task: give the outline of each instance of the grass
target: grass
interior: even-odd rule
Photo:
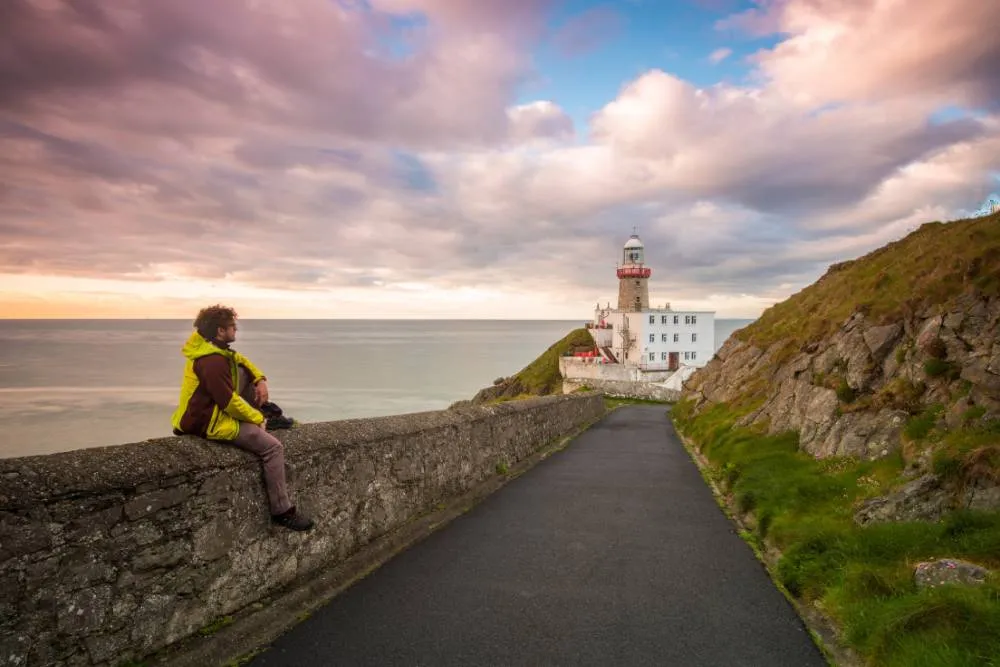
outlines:
[[[552,345],[528,365],[516,374],[504,385],[502,394],[495,397],[491,402],[500,402],[543,395],[558,394],[562,392],[562,377],[559,371],[559,359],[564,355],[580,351],[593,350],[595,346],[592,336],[584,327],[572,331]]]
[[[223,628],[233,623],[234,621],[233,617],[226,615],[218,618],[211,623],[198,630],[198,634],[202,636],[209,636],[213,635]]]
[[[780,554],[773,574],[790,594],[804,603],[815,603],[841,628],[844,641],[871,664],[945,666],[1000,664],[1000,583],[995,576],[982,586],[916,590],[912,574],[916,562],[942,557],[964,558],[991,568],[1000,567],[1000,512],[954,512],[939,522],[892,522],[858,526],[852,516],[862,501],[887,492],[899,482],[904,460],[900,454],[874,462],[844,458],[817,460],[799,451],[797,433],[767,435],[759,430],[734,427],[740,412],[720,404],[694,415],[690,401],[682,400],[671,410],[676,426],[710,463],[707,472],[740,511],[749,514],[752,530],[743,536],[755,549],[766,548]],[[989,424],[936,436],[952,458],[956,474],[971,475],[977,464],[981,474],[992,474],[992,463],[1000,461],[999,427]],[[930,426],[922,436],[934,434]]]
[[[945,223],[935,222],[925,224],[904,238],[855,260],[833,265],[820,280],[782,302],[767,309],[758,320],[733,335],[762,348],[781,342],[782,348],[776,359],[787,358],[810,343],[829,338],[853,312],[862,311],[872,320],[886,324],[929,306],[942,311],[957,296],[968,290],[975,290],[985,295],[1000,295],[1000,214]],[[932,371],[945,373],[950,370],[947,366],[934,365]]]

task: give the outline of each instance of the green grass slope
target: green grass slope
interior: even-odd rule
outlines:
[[[934,222],[925,224],[901,240],[889,244],[858,259],[833,265],[821,279],[782,302],[767,309],[760,318],[735,334],[741,340],[763,347],[782,341],[789,354],[812,342],[827,338],[855,311],[860,310],[876,322],[890,322],[927,308],[943,308],[956,296],[970,289],[991,296],[1000,294],[1000,213],[989,216],[946,223]]]
[[[594,341],[586,328],[579,328],[572,331],[548,348],[533,361],[513,376],[492,387],[481,390],[472,401],[483,402],[499,400],[509,400],[514,398],[558,394],[562,392],[562,379],[559,369],[559,358],[564,355],[594,349]]]
[[[995,485],[1000,479],[1000,420],[985,415],[983,406],[969,407],[956,428],[940,417],[951,404],[929,403],[920,397],[925,388],[898,377],[884,389],[909,408],[902,449],[885,458],[871,462],[846,457],[817,460],[800,450],[798,433],[767,434],[764,426],[740,426],[740,419],[775,387],[752,377],[734,403],[696,407],[691,398],[680,401],[671,416],[732,512],[744,522],[743,536],[763,554],[773,575],[791,598],[830,619],[839,631],[839,639],[869,665],[951,667],[1000,664],[1000,511],[972,511],[956,506],[939,521],[892,521],[860,525],[854,515],[867,500],[891,493],[916,475],[932,472],[959,491],[967,485]],[[984,297],[1000,296],[1000,213],[981,218],[925,225],[902,239],[852,261],[834,265],[820,280],[764,312],[759,319],[734,335],[762,350],[776,345],[773,366],[834,335],[854,312],[864,312],[867,320],[882,324],[945,312],[968,291]],[[917,587],[913,575],[916,563],[941,558],[966,559],[994,571],[982,586]],[[927,382],[955,390],[936,394],[955,403],[969,391],[969,383],[937,375],[926,365]],[[856,396],[837,390],[843,411],[861,410],[885,396]],[[929,470],[908,468],[922,451],[933,454]]]

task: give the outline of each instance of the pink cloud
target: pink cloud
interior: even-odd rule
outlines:
[[[870,101],[903,97],[931,105],[940,103],[995,106],[1000,96],[1000,42],[995,33],[1000,20],[1000,3],[977,0],[956,0],[947,3],[898,0],[774,0],[722,22],[719,27],[734,27],[758,34],[779,33],[788,36],[772,49],[759,52],[756,57],[761,73],[773,86],[809,105],[838,100]]]
[[[637,223],[658,266],[671,266],[673,293],[710,295],[757,284],[762,294],[813,276],[827,263],[893,237],[919,217],[977,205],[997,161],[1000,123],[995,116],[931,125],[927,115],[943,103],[989,105],[997,100],[993,42],[978,38],[994,4],[967,5],[975,19],[897,0],[860,3],[790,0],[762,5],[750,22],[788,37],[759,55],[753,85],[700,87],[658,70],[629,82],[593,116],[587,142],[575,142],[573,122],[555,100],[513,105],[518,86],[532,75],[531,46],[545,33],[548,2],[464,2],[440,0],[369,0],[354,7],[326,0],[200,3],[190,0],[155,3],[135,1],[0,2],[0,24],[9,27],[0,62],[0,271],[164,282],[179,277],[325,292],[418,281],[449,289],[474,283],[532,290],[534,274],[576,296],[613,285],[613,273],[596,270]],[[589,16],[571,43],[586,48]]]

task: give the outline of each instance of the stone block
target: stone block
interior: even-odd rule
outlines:
[[[65,529],[64,536],[68,541],[75,542],[91,539],[98,539],[104,536],[114,526],[123,519],[123,507],[117,504],[109,508],[90,513],[85,513],[69,522]]]
[[[227,554],[235,542],[237,533],[232,523],[232,518],[225,515],[218,515],[196,531],[194,538],[194,555],[198,560],[209,561],[221,558]]]
[[[137,554],[131,561],[131,568],[133,572],[140,573],[156,569],[173,567],[183,562],[189,558],[191,550],[189,543],[181,541],[171,541],[151,547]]]
[[[121,655],[128,644],[130,640],[128,631],[120,631],[113,634],[101,634],[88,637],[84,641],[91,661],[96,664],[108,661]]]
[[[184,501],[192,495],[193,489],[189,486],[184,485],[155,491],[141,495],[127,502],[124,507],[125,514],[130,521],[134,521],[168,507],[172,507]]]
[[[918,563],[914,570],[914,579],[917,589],[934,588],[944,585],[980,585],[984,583],[989,573],[988,569],[967,561],[947,558]]]
[[[0,564],[11,558],[34,553],[47,549],[52,543],[52,534],[47,525],[32,523],[21,517],[4,512],[0,516]]]
[[[57,611],[57,630],[63,634],[76,635],[89,633],[100,629],[106,618],[112,596],[112,588],[106,584],[92,588],[80,590],[63,597]]]

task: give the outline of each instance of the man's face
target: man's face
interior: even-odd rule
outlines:
[[[234,321],[227,326],[218,328],[217,339],[220,343],[224,343],[228,344],[234,342],[236,339],[236,333],[238,328],[236,322]]]

